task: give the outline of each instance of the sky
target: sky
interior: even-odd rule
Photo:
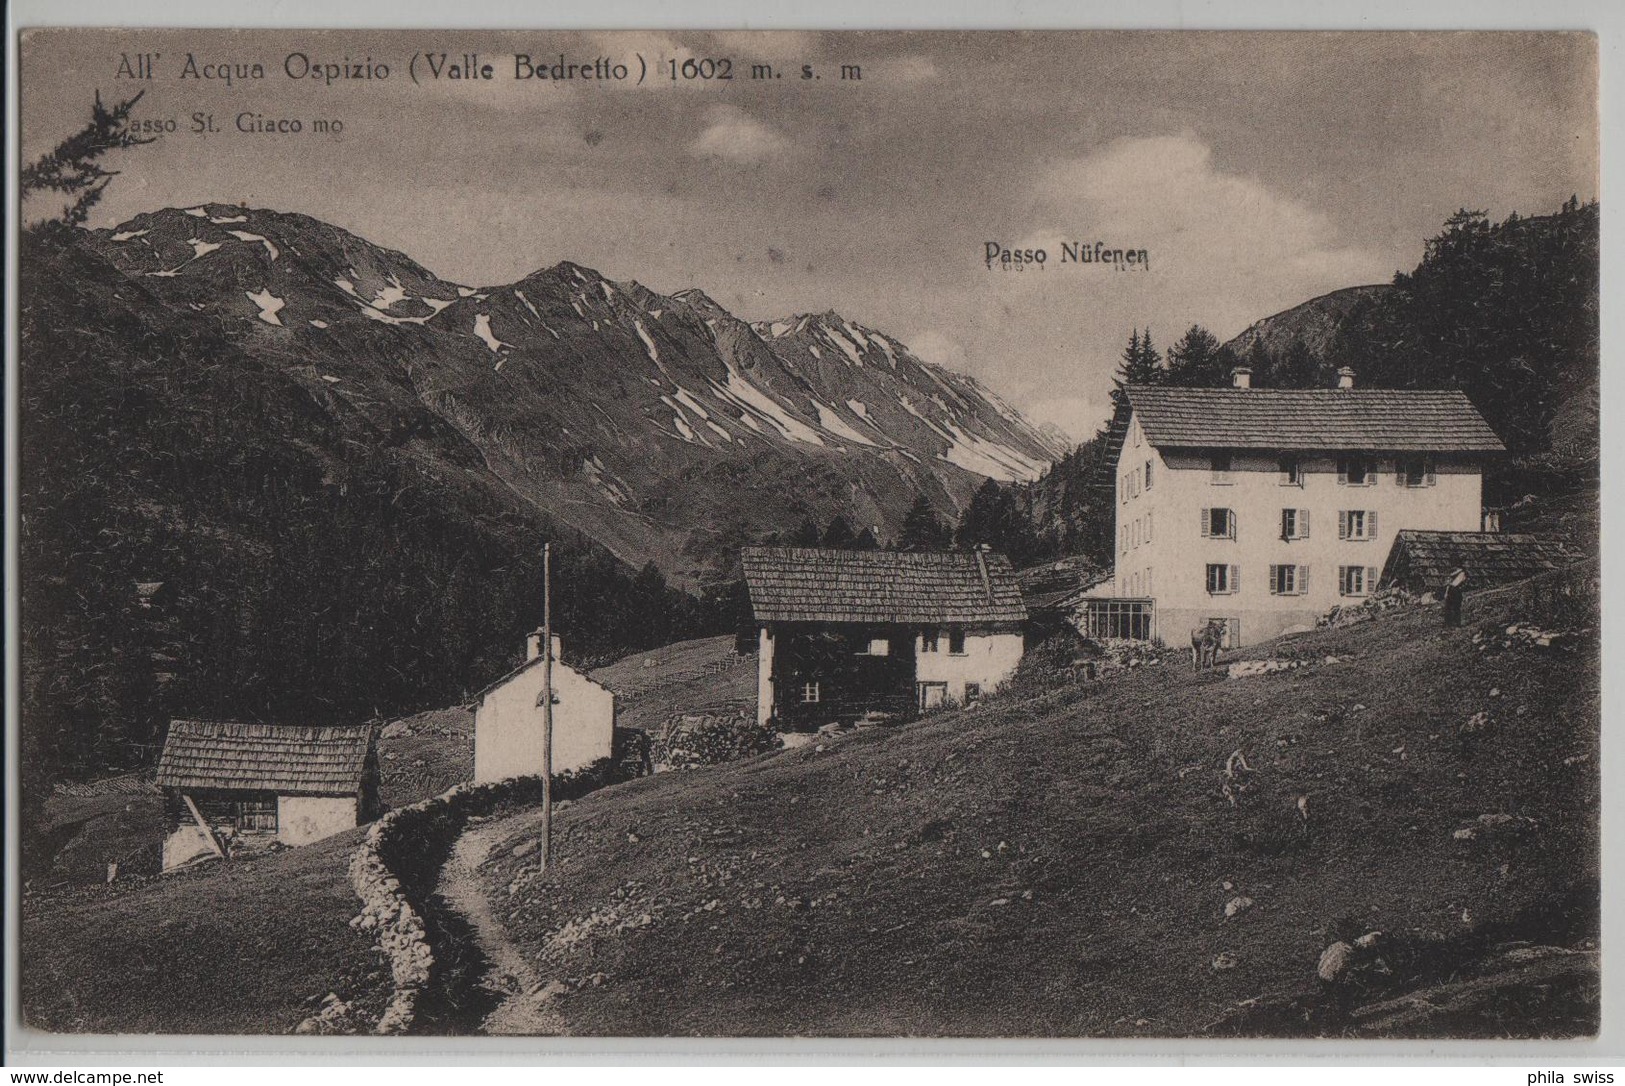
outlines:
[[[924,358],[973,375],[1035,420],[1086,439],[1107,414],[1111,376],[1132,329],[1147,326],[1163,348],[1197,322],[1225,340],[1257,320],[1339,287],[1386,281],[1417,264],[1426,240],[1460,207],[1535,215],[1599,195],[1595,39],[1554,33],[931,32],[607,33],[158,31],[35,31],[24,38],[20,78],[22,156],[29,161],[84,124],[95,92],[112,101],[146,89],[137,118],[176,123],[177,132],[116,156],[120,170],[90,225],[112,226],[146,210],[214,201],[308,213],[407,254],[442,278],[470,285],[498,285],[567,259],[666,293],[697,286],[746,320],[828,310],[898,337]],[[514,79],[516,54],[542,61],[626,63],[627,81]],[[1145,265],[1061,264],[1063,242],[1146,252]],[[290,78],[284,64],[291,53],[322,64],[370,66],[375,78]],[[492,65],[492,80],[431,79],[423,54]],[[990,270],[987,244],[1046,251],[1043,270]],[[733,80],[670,78],[672,62],[731,60]],[[300,119],[300,135],[238,133],[234,117]],[[182,78],[188,54],[200,74],[259,62],[264,78]],[[151,81],[119,77],[120,62],[156,52]],[[212,114],[219,132],[191,134],[192,114]],[[341,134],[312,132],[316,119],[342,120]],[[752,65],[770,65],[776,78],[752,78]],[[840,65],[859,65],[861,79],[841,78]]]

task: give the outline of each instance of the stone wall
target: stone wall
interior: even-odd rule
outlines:
[[[424,918],[441,868],[470,818],[489,815],[505,807],[540,803],[544,785],[539,775],[479,783],[463,782],[435,797],[388,812],[371,827],[348,869],[352,886],[362,903],[362,911],[350,922],[353,927],[371,933],[391,968],[393,993],[377,1028],[380,1034],[399,1034],[411,1031],[424,993],[438,981],[435,953]],[[572,800],[622,779],[612,760],[604,759],[578,770],[554,775],[553,801]],[[299,1032],[317,1032],[321,1026],[312,1019],[300,1025]]]

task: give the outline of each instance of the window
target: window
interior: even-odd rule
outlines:
[[[1211,483],[1222,485],[1231,484],[1232,459],[1229,452],[1221,452],[1210,455]]]
[[[1147,491],[1152,488],[1153,480],[1153,461],[1149,459],[1145,461],[1144,470],[1144,486]]]
[[[950,628],[948,639],[948,652],[953,655],[966,655],[966,642],[964,630],[957,628]]]
[[[1303,474],[1301,462],[1297,456],[1282,456],[1280,460],[1281,485],[1302,487],[1303,483]]]
[[[1357,486],[1370,485],[1374,480],[1374,465],[1364,457],[1346,457],[1338,462],[1338,485]]]
[[[1436,475],[1432,465],[1426,458],[1417,457],[1400,460],[1396,466],[1396,481],[1399,485],[1414,488],[1426,487],[1436,485]]]
[[[805,704],[814,704],[820,702],[820,683],[816,681],[809,681],[803,684],[801,701]]]
[[[927,627],[922,631],[921,640],[921,653],[934,653],[939,651],[939,631],[933,627]]]
[[[1351,566],[1341,566],[1339,570],[1339,592],[1342,597],[1361,597],[1369,595],[1375,588],[1378,575],[1377,567]]]
[[[889,656],[889,640],[884,638],[871,638],[859,651],[859,655],[882,656]]]
[[[1209,594],[1231,594],[1239,590],[1239,566],[1227,564],[1207,564],[1206,569],[1206,585]]]
[[[967,706],[978,701],[981,695],[981,687],[979,683],[973,682],[966,682],[964,689],[964,702]]]
[[[1272,595],[1300,595],[1308,592],[1309,566],[1287,565],[1270,565],[1270,591]]]
[[[1201,512],[1201,533],[1204,538],[1213,538],[1234,539],[1236,535],[1236,519],[1232,510],[1225,508],[1203,508]]]
[[[277,799],[273,796],[236,801],[234,814],[236,827],[240,832],[277,832],[278,826]]]
[[[1339,512],[1339,538],[1347,540],[1371,540],[1377,536],[1378,514],[1373,510],[1346,510]]]
[[[1310,514],[1308,509],[1282,509],[1281,514],[1281,539],[1286,540],[1304,539],[1309,537]]]
[[[1145,518],[1145,526],[1144,539],[1147,544],[1152,543],[1153,512],[1147,511]]]

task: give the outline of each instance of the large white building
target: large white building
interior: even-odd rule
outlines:
[[[1356,603],[1374,591],[1396,533],[1408,528],[1476,533],[1482,525],[1482,465],[1505,447],[1461,391],[1354,389],[1352,370],[1341,370],[1338,389],[1252,389],[1249,370],[1239,368],[1229,389],[1129,385],[1117,427],[1114,603],[1120,611],[1141,608],[1138,628],[1177,644],[1211,618],[1225,622],[1228,647],[1264,640],[1307,625],[1336,605]]]

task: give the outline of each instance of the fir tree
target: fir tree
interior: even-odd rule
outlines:
[[[952,543],[952,530],[937,515],[934,508],[925,496],[921,495],[917,498],[904,518],[899,545],[901,549],[909,551],[931,551],[946,550]]]

